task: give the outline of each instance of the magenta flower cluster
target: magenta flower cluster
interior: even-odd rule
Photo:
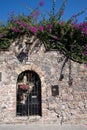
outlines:
[[[80,29],[83,33],[87,35],[87,22],[84,22],[80,24]]]
[[[38,18],[39,14],[40,16],[40,11],[39,10],[35,10],[32,14],[31,17],[34,18]]]
[[[1,38],[5,35],[3,33],[0,33],[0,38]]]
[[[42,33],[44,31],[44,27],[41,25],[40,24],[39,29]]]
[[[22,31],[20,29],[16,27],[12,27],[12,31],[14,32],[18,32],[17,33]]]
[[[44,1],[40,1],[39,4],[41,6],[45,5],[44,4]]]
[[[75,47],[74,43],[72,43],[71,48],[73,49]]]
[[[35,34],[37,32],[37,28],[32,26],[29,27],[31,28],[29,28],[32,33]]]
[[[44,30],[47,29],[50,34],[52,30],[52,25],[50,24],[46,25],[46,28],[44,28],[44,26],[40,25],[37,27],[30,25],[29,24],[22,21],[17,20],[19,19],[14,19],[14,23],[15,23],[13,28],[12,26],[12,30],[13,32],[17,32],[17,33],[22,31],[22,29],[28,30],[29,31],[34,34],[38,33],[38,31],[42,32],[46,31]],[[59,37],[55,35],[51,36],[56,40],[59,40]]]
[[[84,55],[87,56],[87,44],[85,47]]]
[[[83,34],[87,35],[87,22],[84,22],[79,24],[75,23],[72,23],[73,27],[74,28],[79,29]]]
[[[59,37],[58,36],[54,36],[54,38],[55,40],[59,40]]]
[[[17,19],[15,19],[14,22],[16,27],[12,27],[12,31],[15,32],[20,32],[20,30],[23,31],[20,29],[25,29],[26,30],[27,29],[33,33],[34,35],[36,33],[38,29],[35,27],[31,25],[29,25],[29,24],[22,21],[20,21]]]
[[[22,22],[19,22],[20,27],[24,27],[25,25],[25,23],[21,21]]]

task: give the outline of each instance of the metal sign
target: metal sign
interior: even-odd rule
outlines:
[[[58,85],[54,85],[51,87],[52,95],[52,96],[56,96],[59,95],[59,89]]]

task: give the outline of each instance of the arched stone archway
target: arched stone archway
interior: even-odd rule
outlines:
[[[17,67],[15,71],[17,76],[18,77],[22,72],[26,72],[28,70],[30,72],[35,72],[36,76],[37,74],[40,80],[41,85],[40,83],[41,87],[41,96],[42,100],[41,105],[41,111],[38,115],[42,116],[46,115],[47,108],[45,107],[49,107],[44,105],[44,100],[46,100],[47,96],[47,86],[45,80],[45,73],[41,70],[42,69],[34,64],[28,64],[30,65],[25,64],[27,65],[20,65],[20,66],[18,69]],[[18,80],[17,78],[17,82],[18,84]],[[31,116],[31,113],[30,114]]]

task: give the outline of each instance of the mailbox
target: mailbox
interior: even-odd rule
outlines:
[[[53,85],[51,86],[52,96],[56,96],[59,95],[59,89],[58,85]]]

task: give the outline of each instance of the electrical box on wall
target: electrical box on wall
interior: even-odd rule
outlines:
[[[59,89],[58,85],[53,85],[51,86],[52,96],[56,96],[59,95]]]

